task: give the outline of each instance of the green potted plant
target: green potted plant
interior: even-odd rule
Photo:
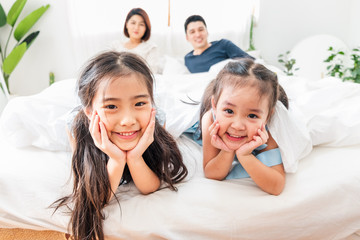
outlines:
[[[345,68],[343,63],[344,55],[345,55],[344,51],[339,50],[335,50],[331,45],[328,50],[330,53],[329,57],[325,60],[323,61],[329,63],[329,64],[327,67],[328,72],[327,75],[334,77],[339,77],[337,78],[343,79]]]
[[[278,62],[282,64],[283,65],[285,69],[283,70],[285,74],[289,76],[293,76],[295,71],[299,70],[299,68],[294,68],[294,67],[296,63],[296,59],[292,58],[289,57],[290,51],[288,51],[284,54],[280,54],[278,57]]]
[[[249,39],[249,47],[247,51],[252,51],[256,50],[255,46],[254,45],[253,35],[254,21],[254,16],[252,13],[251,18],[250,26]]]
[[[16,0],[13,4],[7,15],[0,3],[0,29],[8,24],[10,28],[7,37],[6,43],[0,43],[1,62],[1,73],[5,82],[0,84],[3,91],[10,93],[9,82],[9,78],[11,74],[27,50],[31,45],[37,37],[39,35],[39,31],[32,32],[26,36],[26,35],[33,26],[50,6],[49,4],[40,7],[29,14],[25,17],[16,25],[18,19],[26,3],[26,0]],[[13,34],[16,43],[10,51],[8,51],[10,39]],[[6,32],[9,28],[2,28],[0,32]],[[1,33],[3,36],[7,33]]]
[[[323,61],[329,63],[327,67],[328,72],[327,75],[340,78],[343,81],[351,81],[356,83],[360,83],[360,46],[352,49],[350,55],[346,54],[345,52],[340,50],[335,50],[331,45],[328,50],[330,52],[330,56]],[[349,64],[344,64],[344,62],[349,62]],[[346,58],[350,57],[350,59]]]

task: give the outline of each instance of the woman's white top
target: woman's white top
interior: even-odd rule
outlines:
[[[157,45],[149,41],[144,41],[134,48],[132,49],[127,49],[125,46],[125,41],[117,40],[113,42],[112,42],[110,46],[111,49],[117,51],[126,51],[138,54],[139,55],[146,60],[151,70],[154,74],[163,72],[162,71],[162,65],[160,59],[159,53],[158,52]]]

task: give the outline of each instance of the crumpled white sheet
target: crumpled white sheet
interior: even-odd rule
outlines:
[[[300,111],[303,117],[311,137],[312,143],[315,147],[318,145],[336,147],[354,145],[360,143],[360,84],[349,82],[342,82],[339,78],[328,77],[314,81],[308,79],[297,77],[280,76],[279,80],[289,97]]]
[[[66,130],[66,121],[68,112],[78,105],[79,101],[76,95],[75,89],[76,79],[68,79],[55,83],[41,92],[37,94],[29,96],[21,96],[11,99],[3,110],[0,120],[0,128],[5,138],[14,145],[18,147],[34,146],[52,151],[66,151],[70,150]]]
[[[297,174],[288,174],[285,189],[281,195],[273,196],[261,191],[251,179],[237,179],[221,181],[207,179],[203,176],[201,147],[187,137],[181,136],[177,141],[185,162],[189,169],[187,181],[177,184],[178,192],[162,189],[149,195],[141,195],[132,183],[119,187],[117,193],[120,199],[120,207],[115,200],[104,208],[104,232],[109,239],[191,239],[206,240],[229,239],[327,239],[342,240],[360,229],[360,177],[359,173],[360,163],[357,158],[360,154],[359,146],[335,148],[317,147],[299,163]],[[69,216],[61,212],[53,212],[49,205],[59,198],[71,193],[72,184],[69,180],[71,165],[71,153],[49,151],[31,146],[19,149],[4,140],[0,131],[0,227],[13,228],[26,228],[38,230],[53,230],[67,232]]]
[[[274,115],[268,125],[269,130],[272,136],[277,143],[279,147],[285,171],[289,173],[293,173],[297,171],[298,161],[310,153],[312,149],[312,141],[309,133],[303,120],[303,117],[294,104],[290,102],[288,110],[279,100],[276,104]]]

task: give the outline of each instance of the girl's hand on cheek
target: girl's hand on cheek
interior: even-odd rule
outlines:
[[[256,133],[253,137],[253,140],[243,145],[237,150],[236,149],[236,154],[237,156],[241,156],[250,155],[254,149],[266,143],[269,137],[264,124],[262,124],[261,129],[260,127],[257,131],[257,136]]]
[[[144,133],[135,147],[135,148],[127,152],[127,161],[131,161],[133,160],[140,159],[146,150],[154,140],[155,120],[156,110],[152,108],[150,120],[146,128]]]
[[[215,148],[226,151],[227,152],[232,152],[218,135],[218,132],[220,128],[220,126],[217,120],[216,120],[210,125],[209,129],[209,133],[211,138],[211,143]]]
[[[126,157],[126,152],[123,151],[110,141],[107,134],[106,128],[103,122],[101,122],[100,118],[96,111],[94,111],[91,118],[89,129],[91,135],[94,141],[96,147],[97,147],[111,158],[115,160],[125,161]]]

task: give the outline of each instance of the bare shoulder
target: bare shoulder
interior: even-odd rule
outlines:
[[[202,120],[202,131],[204,128],[208,128],[212,123],[211,113],[212,112],[208,111],[203,115]]]
[[[68,138],[71,148],[72,152],[74,151],[76,143],[74,138],[72,134],[70,129],[67,127],[66,126],[66,130],[68,137]]]

